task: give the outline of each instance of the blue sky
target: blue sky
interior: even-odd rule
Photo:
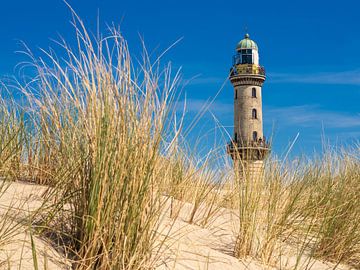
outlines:
[[[140,43],[139,34],[143,37],[148,49],[158,55],[181,37],[183,39],[165,56],[164,61],[171,61],[175,68],[181,67],[184,81],[194,78],[185,86],[188,108],[188,123],[199,110],[207,99],[214,97],[226,79],[237,42],[242,39],[246,28],[260,48],[260,61],[267,71],[267,80],[263,88],[264,123],[265,133],[268,137],[274,134],[274,153],[281,155],[292,140],[300,133],[292,153],[297,154],[321,151],[321,138],[323,133],[332,145],[348,145],[360,139],[360,28],[360,1],[307,1],[187,1],[76,0],[68,1],[95,33],[98,13],[100,17],[101,27],[106,32],[106,24],[121,24],[122,31],[133,53],[140,54]],[[60,34],[67,39],[72,39],[69,10],[61,0],[13,0],[2,3],[0,22],[0,76],[17,74],[16,64],[27,59],[14,51],[23,49],[18,41],[23,40],[33,50],[39,47],[56,47],[51,40]],[[219,135],[223,131],[214,120],[215,117],[231,134],[233,125],[232,102],[232,86],[227,81],[212,105],[202,119],[199,126],[189,135],[191,139],[204,135],[204,142],[213,143],[215,136],[218,143],[223,139]]]

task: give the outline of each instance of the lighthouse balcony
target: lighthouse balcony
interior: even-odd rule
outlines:
[[[230,77],[236,76],[239,75],[259,75],[265,77],[265,68],[261,66],[253,64],[234,64],[234,65],[230,70]]]
[[[228,143],[227,148],[227,152],[232,158],[233,159],[254,160],[263,160],[270,151],[271,147],[270,143],[260,139],[256,141],[244,142],[242,142],[232,141]]]

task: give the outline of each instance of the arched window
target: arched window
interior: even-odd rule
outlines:
[[[237,142],[237,133],[235,131],[234,137],[234,141]]]
[[[256,88],[254,88],[256,87],[252,88],[252,97],[255,98],[257,97]]]
[[[257,111],[258,110],[254,109],[252,111],[252,119],[257,119]]]
[[[236,88],[235,90],[235,99],[239,98],[238,97],[238,93]]]
[[[258,135],[256,131],[254,131],[253,134],[253,141],[257,141],[258,137]]]

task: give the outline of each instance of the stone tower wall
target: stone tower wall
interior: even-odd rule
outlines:
[[[262,160],[250,161],[252,160],[234,160],[234,165],[235,173],[238,173],[238,178],[244,181],[249,180],[253,182],[255,181],[259,181],[263,180],[264,174],[264,161]]]
[[[260,86],[248,85],[236,85],[234,88],[234,132],[237,133],[237,140],[240,142],[248,142],[252,141],[253,137],[253,132],[256,131],[258,138],[263,138],[262,108],[262,90]],[[252,109],[256,109],[257,113],[257,119],[253,119],[252,114]],[[256,98],[252,97],[252,90],[254,87],[256,90]]]

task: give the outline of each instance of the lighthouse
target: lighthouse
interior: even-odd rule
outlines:
[[[262,89],[262,86],[266,78],[265,69],[259,63],[259,50],[257,44],[250,38],[249,34],[245,34],[245,37],[237,44],[236,53],[233,57],[233,61],[229,77],[234,90],[233,96],[234,102],[234,130],[232,139],[227,146],[227,152],[234,161],[235,170],[243,177],[257,178],[263,174],[263,161],[270,150],[270,146],[263,133]]]

